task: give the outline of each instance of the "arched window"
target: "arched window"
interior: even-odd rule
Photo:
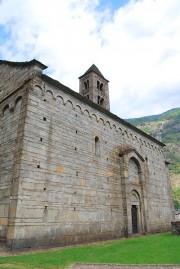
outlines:
[[[103,89],[103,84],[101,82],[100,87],[100,91],[104,90]]]
[[[104,98],[102,98],[102,97],[98,95],[98,101],[97,99],[98,105],[102,106],[104,102]]]
[[[84,82],[84,86],[86,90],[87,89],[89,88],[89,80],[88,80]]]
[[[139,184],[141,181],[140,174],[141,170],[140,165],[138,161],[138,160],[133,157],[131,158],[130,158],[128,167],[129,181],[130,183]]]
[[[97,89],[101,88],[100,87],[100,83],[101,82],[97,81]]]
[[[86,90],[87,88],[87,82],[84,82],[84,86]]]
[[[100,141],[98,136],[96,136],[95,139],[95,155],[98,156],[100,155]]]

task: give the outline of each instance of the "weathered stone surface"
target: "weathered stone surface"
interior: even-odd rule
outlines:
[[[0,201],[0,238],[5,238],[12,248],[30,248],[40,246],[73,244],[79,242],[98,240],[128,236],[134,233],[157,232],[170,230],[170,222],[172,218],[172,203],[170,182],[163,151],[163,144],[122,120],[102,107],[95,104],[56,81],[42,74],[43,65],[35,61],[23,64],[19,64],[0,61],[1,85],[3,93],[0,97]],[[13,75],[13,82],[9,83],[9,76]],[[134,209],[135,218],[131,216]],[[105,97],[109,98],[107,90]]]

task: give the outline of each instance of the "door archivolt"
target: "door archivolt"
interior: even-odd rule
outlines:
[[[141,215],[140,199],[139,195],[134,189],[131,193],[131,215],[132,229],[132,233],[139,233],[141,229],[141,217],[140,213]]]

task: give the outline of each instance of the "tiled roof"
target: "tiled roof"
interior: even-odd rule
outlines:
[[[91,72],[93,72],[100,76],[101,77],[106,80],[109,81],[106,79],[105,78],[100,71],[96,66],[94,63],[83,75],[79,77],[79,79],[88,74]]]
[[[0,65],[3,64],[5,64],[13,66],[24,67],[33,65],[37,65],[44,70],[45,68],[46,70],[47,66],[38,61],[34,59],[33,60],[25,62],[15,62],[3,60],[0,60]]]

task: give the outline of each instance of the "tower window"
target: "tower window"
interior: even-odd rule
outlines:
[[[104,102],[104,98],[102,98],[102,97],[98,95],[98,99],[97,102],[98,100],[98,105],[102,106]]]
[[[97,81],[97,89],[100,89],[100,83],[101,82]]]
[[[87,82],[84,82],[84,86],[86,90],[87,88]]]
[[[101,98],[100,101],[100,105],[102,106],[104,102],[104,98]]]
[[[89,80],[88,80],[84,82],[84,86],[86,90],[87,89],[89,88]]]
[[[98,105],[100,105],[100,98],[101,98],[98,94]]]
[[[100,87],[100,91],[104,90],[103,89],[103,84],[101,82]]]
[[[89,99],[89,95],[87,95],[87,99]]]

